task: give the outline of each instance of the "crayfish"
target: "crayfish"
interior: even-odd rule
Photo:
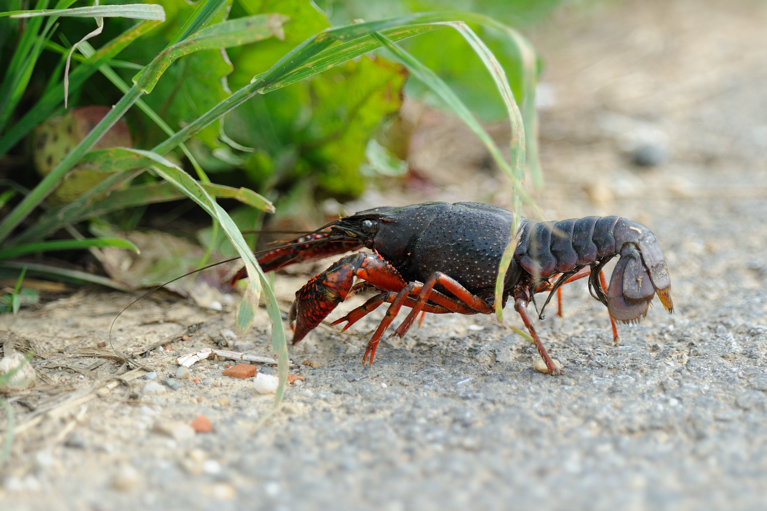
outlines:
[[[294,264],[365,248],[374,252],[360,252],[341,258],[298,290],[288,316],[292,327],[295,321],[293,343],[298,343],[354,291],[364,287],[373,287],[377,294],[332,324],[346,323],[344,330],[386,302],[391,305],[369,341],[362,361],[372,363],[379,341],[404,305],[412,310],[391,335],[404,336],[420,313],[489,314],[493,312],[495,286],[502,254],[509,243],[514,213],[498,207],[468,202],[452,204],[433,202],[400,207],[384,207],[367,210],[335,221],[262,255],[258,260],[264,271],[276,270]],[[504,280],[503,305],[511,298],[551,375],[559,372],[540,340],[526,310],[537,292],[550,292],[546,304],[562,284],[587,277],[591,294],[607,307],[617,343],[615,321],[635,322],[645,316],[655,294],[669,312],[673,312],[669,272],[656,238],[646,227],[621,217],[609,216],[565,220],[556,222],[535,222],[521,217],[517,232],[517,242],[512,261]],[[607,286],[602,269],[615,256],[620,256]],[[246,275],[242,269],[234,278],[233,282]]]

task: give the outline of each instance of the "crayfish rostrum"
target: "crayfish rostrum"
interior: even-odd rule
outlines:
[[[498,207],[474,203],[448,203],[434,202],[401,207],[384,207],[367,210],[332,222],[319,229],[264,254],[258,260],[264,271],[276,270],[293,264],[364,248],[372,249],[343,257],[298,290],[289,315],[291,327],[295,321],[293,344],[298,342],[354,291],[362,287],[373,287],[379,292],[364,304],[332,324],[346,322],[345,329],[384,303],[391,304],[369,342],[363,360],[372,363],[378,343],[404,304],[411,311],[392,335],[404,336],[420,312],[434,313],[491,314],[493,310],[495,284],[502,255],[509,242],[514,213]],[[646,227],[623,218],[611,216],[573,219],[556,222],[535,222],[521,217],[514,256],[504,281],[503,304],[510,296],[550,373],[555,375],[558,370],[542,344],[526,312],[527,306],[538,292],[550,292],[547,302],[563,284],[588,276],[590,293],[608,308],[616,343],[618,334],[614,321],[635,322],[645,316],[655,294],[670,313],[673,309],[668,269],[655,237]],[[615,256],[619,257],[608,286],[601,271],[604,265]],[[235,276],[234,281],[245,276],[242,270]]]

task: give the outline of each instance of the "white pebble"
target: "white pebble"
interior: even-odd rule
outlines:
[[[257,393],[262,394],[275,394],[278,386],[279,380],[276,376],[268,375],[259,372],[256,376],[253,383],[254,388]]]
[[[162,394],[166,392],[167,388],[161,384],[157,382],[153,381],[148,381],[150,382],[146,383],[143,389],[143,394],[148,395],[153,395]]]
[[[153,431],[163,434],[173,439],[178,442],[182,442],[194,437],[196,433],[194,429],[189,425],[182,422],[170,421],[168,422],[159,422],[154,425]]]
[[[122,464],[117,469],[112,479],[112,486],[119,491],[130,491],[137,487],[140,482],[141,475],[136,468],[128,464]]]
[[[538,371],[545,374],[549,374],[549,370],[544,360],[540,357],[535,357],[533,364],[534,368]],[[562,365],[558,360],[552,358],[555,368],[559,371],[561,371]]]
[[[206,460],[202,463],[202,469],[204,473],[211,475],[215,475],[221,472],[222,468],[219,462],[215,460],[210,459]]]
[[[188,379],[190,376],[190,372],[188,368],[183,366],[179,366],[177,370],[176,369],[175,377],[179,379]]]
[[[146,405],[142,405],[140,406],[139,411],[142,416],[149,417],[156,415],[160,412],[159,411],[153,408]]]
[[[157,373],[154,371],[150,372],[148,372],[144,377],[145,379],[150,380],[154,379],[157,377]]]

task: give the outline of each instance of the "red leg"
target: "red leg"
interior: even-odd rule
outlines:
[[[453,294],[462,303],[466,304],[473,312],[488,313],[492,313],[492,307],[488,305],[485,301],[474,295],[454,279],[441,272],[435,272],[425,283],[418,295],[418,301],[404,321],[396,330],[394,335],[403,336],[411,326],[418,314],[432,297],[437,292],[433,290],[434,285],[439,284]]]
[[[492,313],[492,307],[483,300],[471,293],[459,283],[450,277],[439,272],[437,272],[427,280],[427,285],[413,282],[404,287],[399,293],[388,309],[386,314],[371,338],[363,358],[364,365],[369,354],[371,366],[379,342],[384,332],[395,318],[408,296],[418,294],[418,301],[408,317],[394,334],[400,335],[400,328],[404,334],[417,316],[418,312],[430,301],[456,312],[460,312],[468,306],[470,312],[462,312],[468,314],[477,312]],[[447,296],[432,289],[437,282],[453,294],[455,298]],[[424,291],[428,284],[428,290]]]
[[[614,345],[619,344],[620,340],[617,329],[617,326],[614,319],[608,309],[608,314],[610,319],[613,335],[613,339]],[[600,277],[600,283],[602,288],[605,293],[607,293],[608,287],[604,274],[604,272],[600,270],[599,279]]]
[[[392,303],[396,297],[398,293],[394,292],[384,292],[372,297],[362,305],[354,309],[345,316],[334,321],[331,325],[335,325],[348,320],[342,331],[346,330],[363,317],[377,309],[382,303]],[[424,315],[426,312],[438,314],[454,312],[442,306],[429,304],[423,310]],[[408,297],[404,305],[412,308],[416,301],[415,297]]]
[[[551,375],[559,374],[559,370],[555,366],[553,361],[542,344],[526,312],[527,300],[521,297],[517,297],[515,300],[515,309],[520,315],[526,327],[534,340],[538,352],[543,359]]]
[[[586,277],[590,275],[591,271],[590,267],[586,266],[573,275],[566,279],[563,284],[567,284]],[[552,288],[556,282],[551,282],[552,279],[542,282],[535,290],[535,293],[544,292],[552,289]],[[608,310],[613,336],[614,344],[617,345],[620,341],[615,321],[611,314],[610,315]],[[604,271],[600,269],[599,277],[601,286],[606,294],[608,287],[604,274]],[[558,311],[558,315],[562,316],[562,305],[561,287],[557,287]]]

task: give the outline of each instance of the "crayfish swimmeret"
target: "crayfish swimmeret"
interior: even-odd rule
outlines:
[[[404,305],[412,309],[393,334],[405,335],[420,312],[436,313],[489,314],[493,312],[494,292],[500,259],[509,241],[514,214],[506,209],[475,203],[445,203],[434,202],[401,207],[384,207],[367,210],[338,220],[269,252],[257,259],[265,272],[295,264],[363,248],[373,249],[373,253],[360,252],[344,257],[313,278],[297,292],[289,317],[292,326],[295,320],[293,343],[297,343],[351,293],[363,287],[373,287],[379,292],[364,304],[332,324],[346,322],[345,329],[384,303],[391,304],[368,344],[363,360],[372,362],[381,337]],[[656,238],[646,227],[623,218],[612,216],[573,219],[556,222],[536,222],[521,218],[515,252],[504,281],[503,302],[511,297],[550,373],[559,372],[542,344],[525,310],[536,293],[549,291],[547,302],[562,284],[588,276],[591,295],[608,307],[616,342],[617,332],[614,321],[635,322],[644,317],[655,294],[669,312],[673,312],[669,272]],[[605,264],[616,255],[620,256],[607,287],[602,271]],[[233,280],[244,277],[243,270]]]

